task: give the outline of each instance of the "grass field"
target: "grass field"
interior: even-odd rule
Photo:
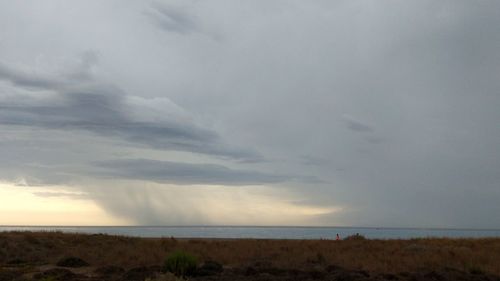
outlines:
[[[58,232],[7,232],[0,234],[0,264],[24,263],[33,265],[54,264],[62,258],[70,256],[79,257],[95,267],[110,265],[119,266],[125,269],[142,266],[162,265],[169,253],[180,250],[190,253],[200,261],[211,260],[216,261],[228,268],[245,268],[256,265],[264,265],[268,267],[307,270],[314,268],[325,268],[333,265],[351,270],[362,270],[373,273],[393,274],[423,270],[431,271],[452,268],[468,273],[489,274],[500,276],[500,238],[468,239],[439,239],[435,238],[404,240],[368,240],[360,239],[339,241],[329,240],[266,240],[244,239],[187,239],[161,238],[153,239],[100,235],[66,234]]]

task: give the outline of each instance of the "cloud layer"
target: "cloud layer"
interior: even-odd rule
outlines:
[[[286,217],[287,224],[304,223],[334,225],[453,227],[500,227],[499,187],[500,153],[500,79],[500,32],[500,4],[493,1],[401,1],[266,1],[238,2],[221,0],[213,2],[193,1],[79,1],[64,4],[56,1],[0,4],[0,178],[19,188],[35,188],[37,197],[92,201],[111,214],[136,224],[231,223],[259,222],[259,216],[269,218],[265,224],[281,224],[278,213]],[[212,206],[232,206],[208,212],[201,207],[209,201]],[[292,215],[277,211],[278,206],[294,210]]]
[[[142,159],[122,159],[95,163],[96,166],[103,169],[95,173],[106,178],[115,178],[136,180],[151,181],[160,183],[200,185],[200,184],[211,185],[254,185],[278,183],[285,181],[288,177],[277,175],[273,175],[254,171],[238,170],[233,170],[221,165],[209,164],[197,164],[179,163],[167,161],[161,161]]]
[[[11,96],[2,100],[0,107],[0,123],[6,125],[20,125],[65,130],[83,130],[102,135],[122,138],[130,142],[148,146],[156,149],[169,150],[177,150],[201,153],[241,160],[257,160],[260,156],[249,150],[232,148],[223,144],[219,136],[214,132],[196,125],[182,109],[166,98],[146,99],[140,97],[127,95],[119,88],[110,84],[100,83],[91,79],[86,74],[84,79],[76,79],[72,77],[63,77],[59,79],[52,79],[20,72],[0,65],[0,78],[11,82],[14,86],[21,87],[31,90],[41,90],[50,91],[48,97]]]

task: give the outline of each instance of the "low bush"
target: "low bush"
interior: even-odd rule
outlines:
[[[215,275],[220,273],[224,270],[222,265],[220,263],[211,260],[207,261],[206,261],[197,268],[196,273],[197,276],[208,276]]]
[[[190,254],[181,251],[177,251],[168,256],[165,262],[165,271],[170,272],[176,275],[181,277],[193,275],[195,273],[197,266],[197,261],[196,257]]]
[[[72,268],[83,267],[89,266],[89,264],[85,261],[80,258],[76,257],[67,257],[58,261],[56,265],[62,267],[68,267]]]
[[[468,272],[469,270],[469,273],[477,275],[481,275],[485,273],[484,272],[480,267],[476,266],[470,266]]]
[[[366,240],[366,237],[357,233],[358,234],[350,235],[344,238],[344,240]]]

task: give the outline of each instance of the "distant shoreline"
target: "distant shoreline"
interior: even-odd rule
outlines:
[[[5,231],[58,231],[68,233],[102,234],[149,238],[173,237],[182,238],[202,238],[235,239],[241,238],[250,239],[336,239],[336,233],[343,237],[358,233],[370,239],[404,239],[427,238],[431,237],[440,238],[473,238],[500,237],[500,230],[492,229],[458,229],[412,228],[397,228],[363,227],[356,228],[352,227],[309,227],[261,226],[257,227],[247,226],[0,226],[0,232]]]
[[[389,227],[381,226],[383,227],[367,226],[304,226],[298,225],[296,226],[292,225],[288,226],[252,225],[0,225],[0,228],[13,227],[22,227],[45,228],[101,228],[105,227],[106,228],[306,228],[333,229],[331,228],[346,229],[385,229],[422,230],[447,230],[470,231],[500,231],[500,228],[473,228],[439,227]]]

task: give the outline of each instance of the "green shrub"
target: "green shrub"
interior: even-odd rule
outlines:
[[[177,251],[168,256],[165,262],[165,270],[174,274],[177,276],[182,276],[182,277],[186,276],[193,275],[196,269],[197,265],[197,258],[192,255],[181,251]]]

